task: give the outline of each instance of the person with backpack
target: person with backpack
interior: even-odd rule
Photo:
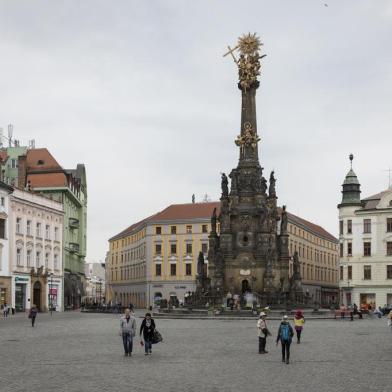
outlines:
[[[294,318],[294,327],[296,331],[297,339],[297,344],[299,344],[300,343],[301,335],[305,321],[303,314],[301,310],[297,310],[297,311]]]
[[[266,346],[266,339],[268,335],[271,335],[267,327],[266,318],[266,313],[262,312],[261,311],[260,316],[257,325],[259,341],[259,354],[265,354],[269,352],[265,350]]]
[[[120,324],[120,336],[122,336],[124,351],[124,356],[131,356],[133,347],[133,338],[136,333],[136,320],[134,316],[129,309],[125,309],[124,316],[121,317]]]
[[[286,364],[289,364],[290,354],[290,347],[292,340],[292,338],[294,335],[293,329],[288,320],[288,316],[284,315],[278,331],[278,335],[276,341],[276,345],[278,345],[279,340],[280,340],[282,348],[282,362],[286,362]]]
[[[141,338],[143,333],[143,335],[144,343],[141,341],[142,346],[144,344],[145,352],[145,355],[152,354],[152,344],[156,327],[155,326],[155,322],[153,318],[151,317],[151,313],[146,313],[145,317],[141,325],[140,330],[140,336]]]

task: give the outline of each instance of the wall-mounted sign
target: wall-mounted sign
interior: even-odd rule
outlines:
[[[251,273],[250,269],[245,270],[241,269],[240,271],[240,275],[243,276],[249,276]]]
[[[29,280],[29,278],[27,277],[17,277],[19,276],[15,277],[15,281],[18,282],[28,282]]]

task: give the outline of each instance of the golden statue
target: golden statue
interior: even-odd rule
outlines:
[[[250,122],[246,122],[244,125],[244,130],[243,134],[237,136],[237,139],[235,140],[235,144],[240,147],[241,153],[243,153],[246,147],[251,147],[256,150],[257,144],[260,140],[258,136],[254,131],[252,126]]]
[[[259,55],[259,51],[262,44],[255,32],[254,34],[248,33],[239,38],[236,46],[232,49],[228,46],[229,51],[222,56],[226,57],[229,53],[238,67],[239,83],[242,89],[246,92],[250,88],[253,83],[257,81],[257,76],[260,75],[260,59],[267,55]],[[238,59],[234,55],[234,51],[239,51],[240,55]]]

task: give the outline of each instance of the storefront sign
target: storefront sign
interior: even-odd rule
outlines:
[[[19,276],[15,277],[15,281],[18,282],[28,282],[29,280],[29,278],[27,277],[17,277]]]
[[[58,289],[56,288],[53,288],[49,289],[49,294],[52,295],[57,295],[57,293]]]

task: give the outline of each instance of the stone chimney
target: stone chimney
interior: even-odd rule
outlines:
[[[25,189],[27,176],[27,157],[26,155],[22,155],[18,157],[18,182],[17,187],[22,190]]]

